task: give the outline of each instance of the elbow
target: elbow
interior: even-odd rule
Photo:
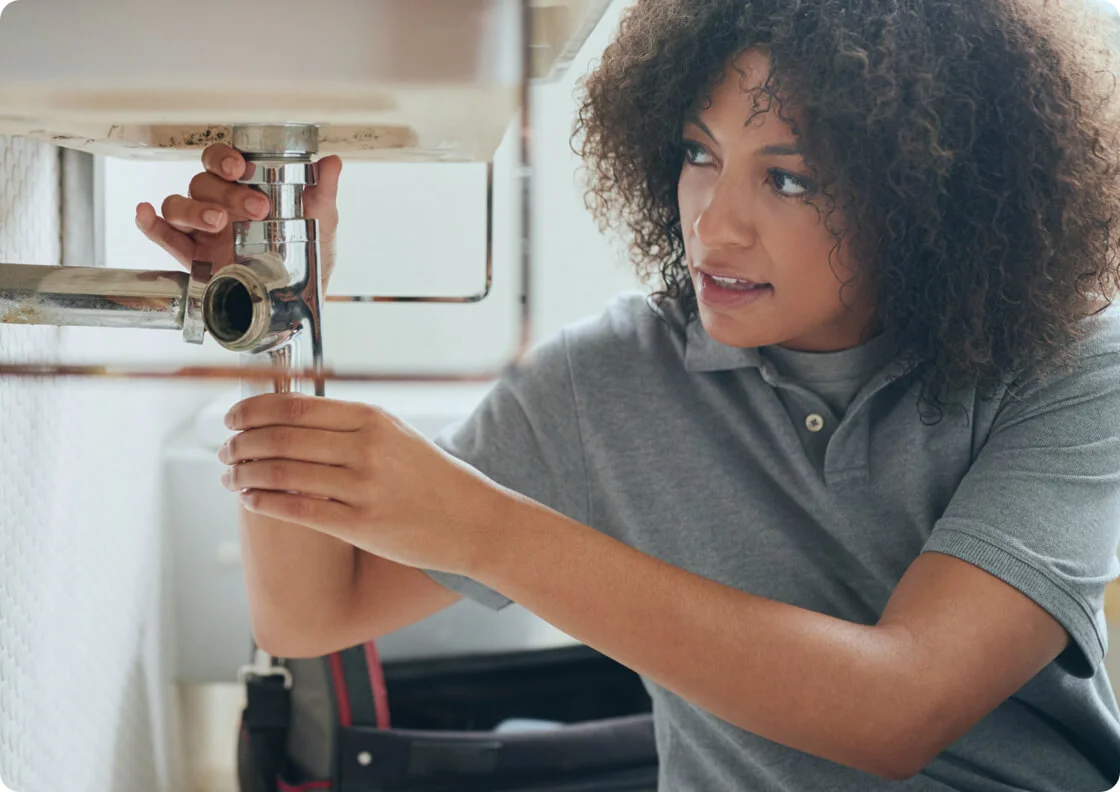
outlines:
[[[314,640],[310,640],[308,635],[289,629],[278,629],[273,626],[266,626],[254,621],[252,628],[254,643],[262,651],[273,657],[291,659],[300,659],[320,656],[327,653],[319,649]]]
[[[876,776],[891,781],[907,781],[920,773],[946,746],[941,744],[942,740],[931,722],[910,713],[905,723],[889,730],[875,741],[875,747],[868,758],[866,770]]]
[[[336,613],[333,618],[325,614],[316,620],[297,617],[285,611],[274,611],[268,614],[251,614],[251,629],[255,645],[270,656],[295,660],[322,657],[380,637],[380,632],[360,625],[360,629]]]
[[[862,759],[861,769],[886,781],[905,782],[918,775],[960,735],[954,733],[957,722],[952,704],[929,685],[912,675],[887,677],[887,685],[866,700],[878,702],[863,712],[867,728],[850,732],[862,745],[852,747]]]
[[[829,753],[821,753],[823,757],[884,780],[897,782],[906,781],[921,773],[943,748],[940,734],[933,724],[913,710],[891,713],[887,716],[880,710],[864,713],[861,727],[847,728]]]
[[[251,627],[254,643],[261,650],[273,657],[292,659],[303,659],[323,656],[343,648],[334,645],[330,633],[322,628],[322,624],[311,624],[285,618],[283,613],[269,615],[251,614]]]
[[[323,596],[298,597],[299,591],[283,592],[283,596],[269,596],[270,592],[250,590],[248,601],[251,634],[257,647],[271,656],[290,659],[303,659],[323,656],[348,647],[340,642],[347,631],[346,608]]]
[[[917,775],[931,760],[895,739],[879,742],[875,747],[863,745],[852,751],[845,757],[837,755],[831,758],[839,763],[887,781],[906,781]]]
[[[928,764],[932,757],[926,757],[914,751],[900,750],[883,751],[875,760],[874,767],[868,768],[872,774],[885,780],[901,782],[909,780],[919,774]]]

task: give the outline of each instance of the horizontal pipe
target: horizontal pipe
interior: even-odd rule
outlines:
[[[190,275],[185,272],[5,264],[0,264],[0,323],[39,325],[163,329],[183,329],[185,300]]]
[[[297,369],[284,369],[280,374],[276,368],[266,365],[219,366],[167,368],[119,365],[44,364],[12,364],[0,362],[0,377],[18,377],[32,379],[69,378],[163,380],[183,379],[275,382],[278,376],[310,382],[371,383],[490,383],[520,369],[520,357],[501,367],[470,373],[441,373],[425,374],[410,372],[344,371],[314,366],[303,366]],[[260,357],[270,353],[261,353]]]

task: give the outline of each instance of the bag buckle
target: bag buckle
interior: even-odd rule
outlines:
[[[253,663],[238,668],[237,677],[239,683],[244,684],[249,677],[261,678],[272,677],[280,677],[283,681],[284,689],[288,690],[292,688],[293,682],[291,671],[282,665],[272,662],[271,656],[259,649],[255,649]]]

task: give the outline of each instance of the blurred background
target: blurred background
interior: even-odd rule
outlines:
[[[220,418],[240,394],[239,384],[181,380],[163,383],[0,379],[0,778],[22,792],[230,792],[240,695],[235,671],[249,656],[249,631],[238,554],[235,498],[218,484],[217,447],[226,436]],[[477,164],[387,164],[347,162],[341,178],[338,266],[331,293],[460,294],[479,290],[484,263],[485,166]],[[186,191],[198,161],[147,162],[84,154],[21,138],[0,137],[0,262],[171,269],[179,266],[134,228],[135,204]],[[626,2],[615,2],[562,80],[534,88],[532,335],[537,342],[570,322],[598,311],[621,290],[644,289],[628,268],[621,243],[600,235],[584,207],[577,160],[569,148],[576,83],[605,47]],[[517,343],[520,287],[517,251],[517,139],[511,127],[495,158],[494,290],[479,305],[330,305],[324,321],[327,360],[338,367],[417,370],[489,370],[507,360]],[[5,362],[105,360],[180,365],[235,363],[236,357],[211,343],[190,348],[174,333],[0,326],[0,351]],[[496,615],[467,601],[382,642],[385,659],[438,656],[473,651],[562,645],[572,640],[515,607]],[[490,386],[482,385],[354,385],[329,389],[330,396],[380,404],[429,434],[468,414]]]
[[[236,499],[220,486],[216,450],[227,434],[220,417],[241,396],[238,382],[0,379],[0,778],[20,792],[86,791],[232,790],[236,724],[242,698],[235,671],[249,659],[249,629],[238,555]],[[486,168],[481,164],[408,164],[347,161],[340,181],[338,263],[330,293],[395,294],[463,294],[477,292],[484,281]],[[135,229],[135,206],[185,192],[199,160],[156,162],[94,156],[22,138],[0,137],[0,261],[174,270],[179,266]],[[494,289],[485,301],[472,305],[329,304],[324,321],[326,359],[338,368],[491,371],[513,355],[519,334],[518,138],[513,124],[495,155]],[[586,211],[570,141],[576,82],[605,45],[623,4],[615,4],[562,79],[534,87],[532,334],[536,342],[570,321],[598,311],[617,291],[642,288],[625,263],[622,247],[600,236]],[[0,326],[0,349],[5,362],[88,361],[168,365],[237,364],[237,356],[208,341],[200,348],[186,345],[176,332]],[[466,651],[557,645],[571,640],[514,607],[496,615],[466,601],[383,642],[383,658],[430,657]],[[468,414],[490,385],[354,385],[328,389],[328,396],[381,404],[429,434]]]

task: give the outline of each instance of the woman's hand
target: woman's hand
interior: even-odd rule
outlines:
[[[227,424],[238,432],[218,453],[222,462],[231,465],[223,477],[225,487],[240,492],[245,509],[287,522],[299,524],[336,537],[370,553],[409,566],[468,575],[491,550],[493,536],[515,498],[503,488],[438,448],[398,419],[374,407],[295,394],[265,394],[241,401],[227,414]]]
[[[188,269],[194,260],[211,262],[215,271],[233,262],[233,222],[264,219],[270,212],[268,197],[254,188],[236,183],[246,171],[247,163],[236,150],[224,144],[213,144],[205,149],[202,155],[204,170],[191,180],[187,197],[176,195],[168,196],[162,203],[162,218],[150,203],[140,203],[136,210],[136,222],[141,231]],[[316,162],[317,184],[304,191],[303,200],[305,217],[318,220],[322,277],[325,290],[335,264],[335,240],[338,221],[337,192],[342,163],[338,156],[328,156]]]

